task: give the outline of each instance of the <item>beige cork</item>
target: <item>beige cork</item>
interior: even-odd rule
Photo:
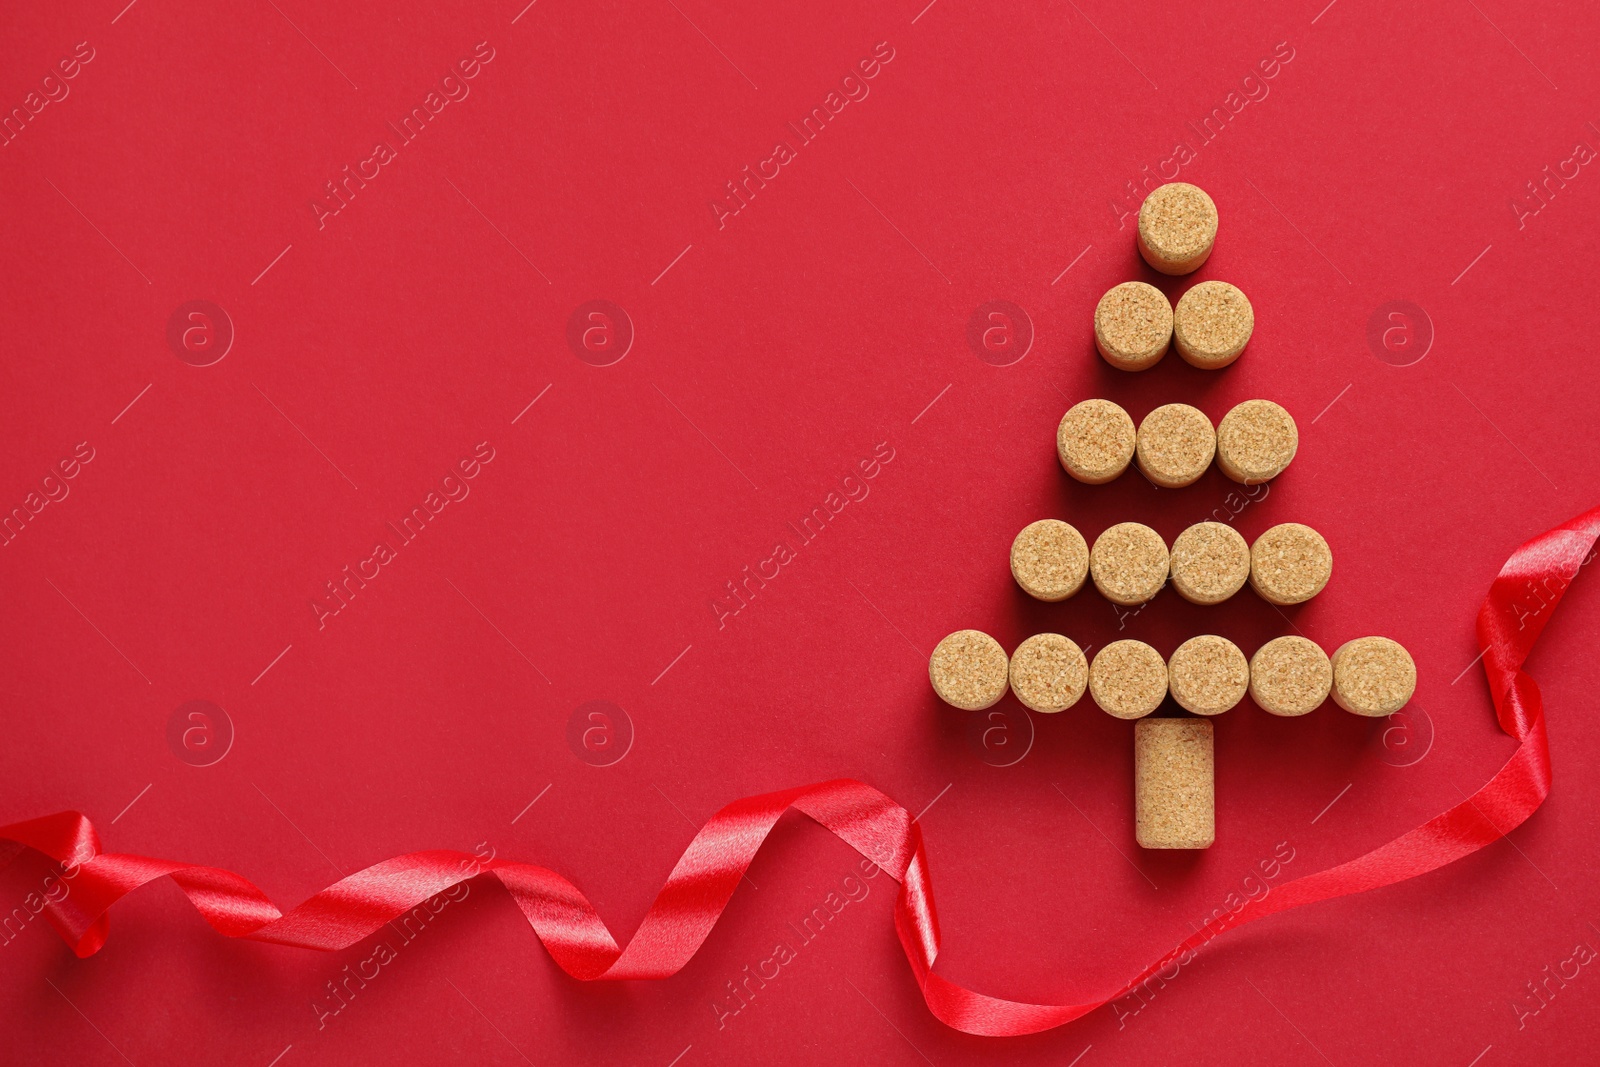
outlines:
[[[1032,710],[1043,713],[1059,712],[1076,704],[1081,698],[1087,685],[1088,663],[1077,643],[1059,634],[1045,633],[1027,638],[1013,653],[1010,663],[1010,686],[1018,700]]]
[[[1088,569],[1088,546],[1081,534],[1068,523],[1052,518],[1029,523],[1014,539],[1010,553],[1010,567],[1017,584],[1033,598],[1049,602],[1065,600],[1078,592],[1084,584]]]
[[[1208,521],[1191,526],[1180,534],[1173,544],[1170,557],[1170,574],[1174,587],[1183,598],[1193,603],[1204,605],[1221,603],[1234,595],[1248,579],[1250,571],[1250,548],[1241,535],[1229,525]]]
[[[1350,641],[1338,648],[1332,658],[1333,698],[1340,707],[1355,714],[1370,717],[1386,717],[1403,708],[1414,693],[1417,677],[1416,667],[1409,653],[1399,643],[1387,638],[1373,636]]]
[[[1058,428],[1057,442],[1059,459],[1064,469],[1074,478],[1087,484],[1103,484],[1121,475],[1133,457],[1136,446],[1136,429],[1131,417],[1118,404],[1102,399],[1088,399],[1074,406],[1063,417]]]
[[[1126,522],[1110,527],[1097,538],[1090,552],[1090,571],[1095,587],[1109,600],[1124,607],[1146,603],[1159,592],[1168,577],[1169,555],[1165,543],[1153,529],[1138,523]]]
[[[1168,404],[1152,410],[1138,426],[1136,453],[1139,468],[1154,484],[1167,488],[1180,488],[1196,482],[1210,466],[1215,450],[1216,437],[1211,422],[1203,412],[1187,404]]]
[[[1107,291],[1098,302],[1094,317],[1096,344],[1101,354],[1112,366],[1129,371],[1145,370],[1159,362],[1168,350],[1173,329],[1173,310],[1166,296],[1148,283],[1129,280]]]
[[[948,704],[966,710],[983,710],[997,703],[1004,695],[1008,687],[1009,658],[1000,644],[987,634],[974,630],[961,630],[948,635],[938,645],[930,658],[929,676],[936,693]]]
[[[1250,583],[1264,599],[1276,605],[1285,606],[1301,603],[1314,597],[1325,587],[1331,575],[1333,561],[1330,547],[1324,538],[1310,527],[1295,522],[1272,527],[1257,538],[1251,549]]]
[[[1298,432],[1294,420],[1285,409],[1269,400],[1248,400],[1236,406],[1225,415],[1217,429],[1217,463],[1226,476],[1237,482],[1248,485],[1266,482],[1280,474],[1294,458],[1298,444]]]
[[[1160,706],[1168,691],[1167,665],[1157,650],[1147,644],[1134,640],[1120,640],[1107,645],[1096,654],[1089,670],[1089,688],[1094,702],[1106,713],[1121,719],[1138,719],[1150,714]]]
[[[1215,840],[1214,749],[1212,723],[1199,718],[1155,718],[1142,720],[1135,725],[1135,782],[1136,838],[1141,847],[1149,849],[1201,849],[1209,847]]]
[[[1170,183],[1160,187],[1146,197],[1140,208],[1138,226],[1138,247],[1146,262],[1159,272],[1170,275],[1184,275],[1198,269],[1211,253],[1218,226],[1218,214],[1214,201],[1202,190],[1188,183]]]
[[[1291,717],[1305,715],[1319,707],[1327,699],[1333,679],[1332,667],[1326,653],[1314,642],[1303,637],[1290,635],[1277,638],[1262,646],[1251,659],[1249,692],[1254,702],[1265,711],[1278,716]]]
[[[1233,642],[1215,635],[1203,635],[1186,640],[1173,654],[1168,664],[1169,686],[1172,696],[1187,711],[1204,716],[1219,715],[1233,708],[1246,694],[1249,684],[1249,666],[1244,654]]]
[[[1174,310],[1174,343],[1181,357],[1193,366],[1203,369],[1219,369],[1232,363],[1240,356],[1252,335],[1254,323],[1253,308],[1243,292],[1227,282],[1212,280],[1201,282],[1190,288],[1180,299]]]

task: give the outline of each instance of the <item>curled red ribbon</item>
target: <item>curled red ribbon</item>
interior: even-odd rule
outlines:
[[[901,883],[893,917],[900,940],[930,1011],[952,1028],[983,1036],[1016,1036],[1061,1026],[1131,992],[1152,976],[1183,963],[1217,934],[1282,910],[1393,884],[1429,872],[1489,845],[1526,820],[1549,794],[1551,775],[1542,697],[1534,680],[1521,669],[1559,600],[1600,538],[1600,507],[1526,542],[1508,561],[1493,584],[1477,619],[1477,634],[1498,720],[1520,746],[1499,772],[1471,797],[1402,836],[1356,859],[1291,882],[1208,923],[1117,990],[1074,1004],[1033,1004],[992,997],[950,982],[934,972],[941,942],[921,830],[905,809],[865,783],[839,780],[737,800],[716,813],[695,836],[627,946],[622,949],[588,900],[568,880],[541,866],[445,851],[418,852],[387,860],[341,880],[284,914],[253,883],[228,870],[103,851],[87,817],[68,811],[0,828],[0,838],[35,849],[69,868],[75,891],[46,905],[48,921],[81,958],[99,950],[108,935],[107,909],[125,894],[161,876],[172,878],[209,925],[226,936],[322,950],[347,948],[451,886],[472,877],[496,877],[504,884],[559,967],[578,980],[660,979],[673,975],[689,961],[713,928],[751,861],[780,817],[792,807],[832,832]]]

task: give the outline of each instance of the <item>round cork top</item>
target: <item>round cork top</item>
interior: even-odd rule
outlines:
[[[1201,266],[1211,252],[1218,226],[1218,213],[1214,202],[1204,191],[1193,185],[1179,182],[1164,185],[1147,195],[1140,209],[1138,227],[1138,248],[1145,259],[1154,269],[1169,275],[1187,274]]]
[[[1274,715],[1289,717],[1305,715],[1319,707],[1328,696],[1333,679],[1333,671],[1328,657],[1316,643],[1303,637],[1290,635],[1277,638],[1262,646],[1251,659],[1249,690],[1251,697],[1258,706]]]
[[[1286,410],[1271,401],[1258,399],[1246,401],[1236,406],[1225,415],[1217,429],[1217,464],[1230,479],[1248,485],[1265,482],[1275,477],[1289,465],[1297,451],[1298,433],[1295,422]]]
[[[1251,559],[1250,548],[1241,535],[1229,525],[1208,520],[1184,530],[1173,543],[1170,559],[1170,576],[1179,594],[1192,603],[1207,605],[1226,601],[1241,588],[1249,577]]]
[[[1074,527],[1060,520],[1046,519],[1031,523],[1016,536],[1010,551],[1010,567],[1015,580],[1023,590],[1036,599],[1051,602],[1064,600],[1078,592],[1087,577],[1089,551],[1086,541]]]
[[[1121,475],[1134,455],[1136,444],[1135,424],[1125,410],[1109,400],[1088,399],[1074,406],[1064,415],[1059,425],[1057,438],[1058,456],[1064,469],[1077,480],[1089,484],[1103,484]]]
[[[1213,716],[1230,710],[1244,697],[1249,685],[1249,665],[1242,651],[1232,642],[1216,635],[1204,635],[1189,639],[1174,652],[1168,664],[1170,690],[1175,700],[1186,710],[1198,715]]]
[[[1137,371],[1151,367],[1165,355],[1171,339],[1173,324],[1173,311],[1166,295],[1146,282],[1129,281],[1117,285],[1104,294],[1096,307],[1094,322],[1097,347],[1106,360],[1119,369]]]
[[[1158,652],[1148,644],[1134,640],[1119,640],[1104,647],[1095,656],[1089,670],[1089,689],[1094,702],[1106,713],[1121,719],[1137,719],[1148,715],[1157,709],[1165,698],[1168,687],[1167,665]]]
[[[936,647],[930,659],[929,676],[936,693],[948,704],[966,710],[983,710],[997,703],[1004,695],[1008,687],[1009,658],[1000,644],[987,634],[974,630],[961,630],[948,635]]]
[[[1340,707],[1355,714],[1371,717],[1387,716],[1403,708],[1415,691],[1417,676],[1414,661],[1403,647],[1391,639],[1373,636],[1347,642],[1336,651],[1332,659],[1333,698]]]
[[[1010,685],[1018,700],[1032,710],[1044,713],[1058,712],[1077,704],[1086,687],[1089,667],[1084,654],[1076,643],[1059,634],[1045,633],[1027,638],[1013,653],[1010,663]]]
[[[1233,363],[1243,351],[1253,332],[1254,318],[1251,303],[1242,291],[1227,282],[1211,280],[1198,283],[1181,297],[1174,311],[1174,340],[1181,357],[1190,364],[1202,369],[1218,369]]]
[[[1138,523],[1127,522],[1116,525],[1101,533],[1090,551],[1090,572],[1096,587],[1109,601],[1126,606],[1142,604],[1154,597],[1165,583],[1169,568],[1169,556],[1165,543],[1153,529]]]
[[[1317,595],[1331,578],[1332,554],[1326,540],[1312,528],[1298,523],[1285,523],[1271,528],[1258,537],[1251,548],[1250,584],[1263,598],[1276,605],[1285,606],[1301,603]]]
[[[1136,446],[1137,461],[1140,469],[1153,483],[1166,488],[1179,488],[1192,484],[1199,479],[1210,465],[1214,456],[1216,439],[1211,422],[1203,412],[1187,404],[1168,404],[1152,410],[1139,425]]]

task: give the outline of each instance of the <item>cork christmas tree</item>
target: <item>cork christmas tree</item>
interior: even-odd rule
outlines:
[[[1402,645],[1384,636],[1348,640],[1330,656],[1315,642],[1298,634],[1271,639],[1249,656],[1227,637],[1202,632],[1183,641],[1167,656],[1142,640],[1114,640],[1089,657],[1074,639],[1055,632],[1029,636],[1008,656],[998,640],[968,628],[949,634],[933,651],[928,670],[934,691],[948,704],[974,713],[994,706],[1010,691],[1032,713],[1057,714],[1088,700],[1110,716],[1132,721],[1135,838],[1146,849],[1203,849],[1215,842],[1215,732],[1211,721],[1247,700],[1270,715],[1293,718],[1313,713],[1331,697],[1337,707],[1359,716],[1382,717],[1403,709],[1416,687],[1416,666]],[[1278,608],[1305,603],[1321,593],[1332,577],[1333,553],[1326,539],[1310,525],[1285,521],[1265,531],[1250,545],[1230,524],[1208,521],[1189,526],[1168,546],[1154,529],[1136,522],[1117,522],[1089,538],[1065,518],[1033,521],[1015,536],[1008,561],[1016,584],[1033,599],[1057,604],[1091,586],[1110,603],[1133,610],[1149,603],[1169,583],[1193,605],[1220,605],[1249,585],[1260,599]],[[1192,485],[1215,463],[1224,476],[1245,486],[1266,483],[1288,469],[1299,447],[1298,429],[1288,411],[1270,399],[1249,399],[1227,411],[1216,425],[1198,408],[1180,402],[1156,407],[1137,425],[1116,402],[1089,398],[1067,410],[1057,429],[1057,454],[1065,473],[1085,485],[1105,485],[1134,464],[1151,483],[1166,490]],[[1238,361],[1255,326],[1255,310],[1243,292],[1225,281],[1204,281],[1188,289],[1175,311],[1159,288],[1133,280],[1109,289],[1094,311],[1095,348],[1117,369],[1139,373],[1155,366],[1172,346],[1191,366],[1216,371]],[[1219,216],[1213,199],[1193,185],[1173,183],[1152,191],[1140,209],[1137,248],[1152,268],[1166,275],[1187,275],[1207,261],[1216,238]],[[1155,716],[1169,698],[1184,715]]]

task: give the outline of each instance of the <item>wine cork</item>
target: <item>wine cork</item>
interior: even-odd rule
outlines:
[[[1374,636],[1350,641],[1341,646],[1332,656],[1333,698],[1340,707],[1355,714],[1370,717],[1385,717],[1403,708],[1414,693],[1417,677],[1415,664],[1407,650],[1391,639]]]
[[[1138,224],[1138,248],[1146,262],[1159,272],[1170,275],[1184,275],[1198,269],[1211,253],[1218,226],[1218,213],[1214,202],[1204,191],[1193,185],[1179,182],[1163,185],[1149,194],[1141,205]]]
[[[1332,552],[1324,538],[1310,527],[1296,523],[1285,523],[1271,528],[1259,536],[1251,548],[1250,584],[1268,602],[1281,606],[1297,604],[1311,599],[1323,589],[1331,576]]]
[[[1290,635],[1277,638],[1262,646],[1251,659],[1249,691],[1254,702],[1265,711],[1278,716],[1293,717],[1307,714],[1321,705],[1328,696],[1333,679],[1333,672],[1328,656],[1316,643],[1303,637]]]
[[[1089,688],[1094,702],[1106,713],[1121,719],[1138,719],[1150,714],[1160,706],[1169,690],[1167,665],[1158,651],[1143,642],[1125,639],[1114,642],[1102,648],[1095,656],[1089,670]]]
[[[1174,309],[1174,343],[1181,357],[1193,366],[1203,369],[1219,369],[1232,363],[1240,356],[1252,335],[1254,322],[1252,305],[1243,292],[1227,282],[1210,280],[1198,283],[1185,292]]]
[[[1251,485],[1268,481],[1282,472],[1294,458],[1298,444],[1298,431],[1293,419],[1285,409],[1269,400],[1248,400],[1236,406],[1225,415],[1217,429],[1217,463],[1227,477],[1242,484]]]
[[[1140,424],[1137,432],[1136,455],[1139,468],[1156,485],[1168,488],[1180,488],[1196,482],[1211,464],[1215,450],[1216,438],[1211,422],[1203,412],[1187,404],[1168,404],[1152,410]]]
[[[1059,712],[1076,704],[1081,698],[1087,685],[1088,663],[1082,651],[1075,642],[1059,634],[1046,633],[1033,636],[1021,643],[1011,657],[1009,674],[1011,689],[1021,703],[1035,711],[1045,713]]]
[[[1112,366],[1129,371],[1140,371],[1155,365],[1167,353],[1173,329],[1173,310],[1166,296],[1148,283],[1129,280],[1107,291],[1098,302],[1094,317],[1096,344],[1101,354]]]
[[[1232,597],[1248,581],[1251,561],[1250,548],[1241,535],[1229,525],[1208,521],[1191,526],[1180,534],[1173,544],[1170,556],[1170,574],[1174,587],[1183,598],[1193,603],[1207,605],[1220,603]]]
[[[929,676],[936,693],[948,704],[966,710],[983,710],[997,703],[1004,695],[1008,688],[1009,658],[1000,644],[987,634],[974,630],[961,630],[948,635],[938,645],[930,658]]]
[[[1065,600],[1078,592],[1087,577],[1089,550],[1084,538],[1073,526],[1060,520],[1046,519],[1031,523],[1016,536],[1010,551],[1010,567],[1017,584],[1033,598],[1049,602]]]
[[[1141,524],[1129,522],[1115,525],[1099,535],[1090,552],[1090,572],[1096,588],[1111,602],[1125,606],[1141,605],[1154,597],[1165,583],[1169,568],[1169,556],[1165,543],[1154,530]]]
[[[1213,727],[1208,720],[1189,718],[1154,718],[1142,720],[1135,725],[1135,775],[1136,839],[1141,847],[1149,849],[1200,849],[1209,847],[1215,840],[1214,756]]]
[[[1101,399],[1088,399],[1074,406],[1063,417],[1058,428],[1057,442],[1059,459],[1064,469],[1074,478],[1087,484],[1103,484],[1121,475],[1134,455],[1136,444],[1135,426],[1127,412],[1115,403]]]
[[[1170,693],[1181,707],[1197,715],[1214,716],[1230,710],[1245,696],[1249,685],[1249,665],[1243,653],[1233,642],[1215,635],[1203,635],[1186,640],[1173,654],[1168,664]]]

